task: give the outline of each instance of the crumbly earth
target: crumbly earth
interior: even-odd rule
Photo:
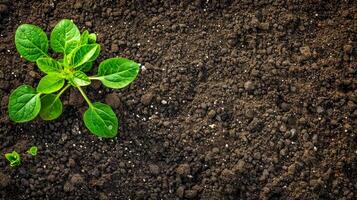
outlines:
[[[357,199],[357,150],[356,146],[357,122],[357,1],[351,0],[194,0],[154,0],[150,1],[132,0],[90,0],[46,1],[30,0],[12,1],[0,0],[0,148],[1,154],[14,150],[22,153],[22,166],[12,169],[2,156],[0,160],[0,199],[238,199]],[[16,124],[8,120],[7,105],[9,93],[23,82],[35,86],[42,75],[34,64],[27,62],[18,55],[14,46],[14,32],[21,23],[37,24],[49,33],[56,23],[63,18],[73,19],[82,30],[87,29],[98,34],[98,40],[102,47],[102,52],[98,63],[106,58],[117,56],[128,57],[142,64],[139,78],[128,87],[122,90],[107,89],[97,82],[86,88],[91,99],[107,103],[113,106],[121,124],[119,137],[108,140],[97,138],[86,130],[81,118],[86,105],[75,90],[67,91],[62,98],[66,108],[63,115],[55,121],[45,122],[39,119],[25,124]],[[32,145],[39,146],[39,154],[35,157],[27,156],[25,152]]]

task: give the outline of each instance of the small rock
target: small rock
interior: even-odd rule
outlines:
[[[74,159],[70,158],[68,162],[68,164],[71,168],[75,167],[76,163],[75,163]]]
[[[195,190],[186,190],[185,193],[185,197],[189,199],[192,199],[196,197],[197,195],[197,191]]]
[[[121,105],[121,103],[119,95],[116,93],[110,93],[112,94],[108,94],[105,99],[105,102],[109,105],[114,108],[119,108]]]
[[[244,83],[244,88],[249,91],[252,90],[254,90],[254,85],[252,81],[248,81]]]
[[[343,125],[343,128],[346,130],[344,131],[348,131],[352,129],[352,126],[348,123],[347,123]]]
[[[102,192],[102,193],[99,194],[99,200],[108,200],[109,199],[107,195],[106,194]]]
[[[36,78],[38,74],[34,71],[32,69],[29,73],[29,74],[32,78]]]
[[[90,85],[90,87],[96,90],[98,90],[99,89],[101,85],[100,81],[93,81]]]
[[[245,165],[245,161],[241,159],[242,160],[239,160],[237,164],[234,166],[233,171],[237,173],[243,172],[244,170]]]
[[[323,107],[319,106],[318,105],[316,112],[320,114],[320,113],[324,112],[324,111]]]
[[[151,92],[149,92],[145,94],[141,97],[141,103],[145,105],[149,105],[151,102],[154,96],[155,95]]]
[[[70,90],[69,99],[69,105],[76,106],[80,106],[83,102],[84,101],[80,93],[77,91],[73,89]]]
[[[318,135],[316,134],[315,133],[312,137],[312,143],[315,144],[317,143],[318,139]]]
[[[212,149],[212,153],[214,154],[218,154],[219,152],[219,148],[215,147],[213,148]]]
[[[184,197],[185,187],[184,186],[180,186],[176,191],[176,195],[180,198],[183,198]]]
[[[267,179],[269,175],[269,171],[266,169],[264,169],[262,175],[261,174],[260,180],[263,181]]]
[[[70,179],[70,183],[73,185],[81,184],[85,182],[84,181],[83,177],[79,174],[74,174]]]
[[[4,188],[8,186],[10,182],[10,178],[9,176],[4,174],[1,172],[0,173],[0,188]]]
[[[300,47],[300,49],[299,49],[301,54],[306,58],[310,57],[312,54],[309,46],[303,46],[305,47]]]
[[[224,169],[221,173],[221,178],[224,180],[229,180],[233,178],[235,174],[233,173],[234,172],[228,169]]]
[[[53,174],[50,174],[47,178],[48,181],[53,182],[57,179],[56,178]]]
[[[0,4],[0,14],[5,14],[8,10],[8,9],[7,5],[3,4]]]
[[[74,191],[75,188],[74,187],[71,183],[67,181],[64,185],[63,188],[65,192],[69,192]]]
[[[211,119],[215,117],[216,115],[216,111],[214,110],[210,110],[207,115],[209,119],[210,118]]]
[[[156,175],[158,175],[160,171],[160,170],[159,166],[158,166],[154,164],[150,164],[149,167],[151,174]]]
[[[343,49],[346,55],[347,54],[351,54],[353,49],[352,45],[348,44],[346,45],[344,45]]]
[[[119,51],[119,47],[118,44],[113,43],[111,46],[111,52],[115,53]]]
[[[285,111],[289,111],[290,107],[290,104],[289,104],[285,102],[284,101],[281,105],[282,110]]]
[[[83,8],[81,7],[83,6],[82,1],[78,0],[77,0],[75,4],[74,3],[74,8],[77,9]]]
[[[279,129],[282,133],[283,131],[283,133],[287,131],[287,127],[283,124],[282,124]]]
[[[136,195],[136,199],[145,199],[145,191],[144,190],[140,190],[135,193]]]
[[[90,21],[86,21],[85,24],[87,27],[91,28],[92,26],[92,22]]]
[[[186,176],[190,174],[190,166],[187,164],[182,164],[178,166],[176,170],[176,173],[182,176]]]
[[[259,70],[255,69],[254,68],[251,72],[251,75],[257,77],[259,74],[260,73]]]
[[[269,30],[269,28],[270,24],[267,22],[262,22],[264,23],[260,23],[260,28],[263,30]]]

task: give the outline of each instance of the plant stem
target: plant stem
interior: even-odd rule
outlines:
[[[63,88],[62,89],[57,95],[55,99],[56,100],[62,95],[64,91],[70,87],[70,84],[68,84]]]
[[[92,103],[91,102],[80,86],[77,86],[78,89],[86,101],[88,103],[89,107],[93,107]]]
[[[100,80],[100,77],[91,76],[87,78],[91,79],[89,80]]]

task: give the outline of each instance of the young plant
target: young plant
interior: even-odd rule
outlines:
[[[27,153],[30,155],[35,156],[37,155],[38,150],[37,146],[33,146],[29,149],[28,149]]]
[[[36,89],[28,85],[22,85],[13,91],[9,98],[8,110],[10,119],[18,123],[27,122],[34,119],[38,114],[44,120],[53,120],[59,117],[62,112],[62,103],[59,97],[71,86],[79,90],[89,107],[83,115],[84,123],[89,130],[98,137],[111,138],[116,136],[118,131],[118,120],[114,112],[111,107],[103,103],[98,102],[92,103],[85,93],[82,87],[90,84],[92,80],[100,81],[107,87],[117,89],[125,87],[134,81],[139,71],[139,64],[128,59],[118,57],[105,60],[99,64],[97,74],[93,76],[87,76],[86,73],[92,69],[93,63],[99,55],[101,49],[100,45],[96,43],[96,34],[85,31],[81,34],[78,28],[71,20],[63,19],[53,29],[50,36],[50,45],[53,51],[57,53],[61,53],[62,57],[57,60],[48,55],[48,39],[46,33],[37,26],[28,24],[24,24],[18,27],[15,36],[15,42],[16,48],[20,55],[27,60],[36,63],[38,67],[45,75],[40,81]]]
[[[21,162],[21,159],[19,154],[15,151],[14,151],[10,153],[6,153],[5,156],[5,158],[10,162],[10,166],[13,167],[19,166]]]

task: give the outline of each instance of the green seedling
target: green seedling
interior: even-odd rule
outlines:
[[[59,117],[62,112],[62,103],[59,97],[71,86],[79,90],[89,107],[85,112],[83,116],[85,126],[94,134],[100,137],[109,138],[116,137],[118,130],[118,120],[114,112],[111,107],[103,103],[90,101],[82,87],[90,85],[93,80],[101,81],[104,86],[111,88],[117,89],[125,87],[135,80],[139,71],[139,64],[128,59],[119,57],[107,59],[100,63],[98,69],[97,74],[93,76],[89,76],[84,73],[91,70],[94,62],[100,54],[101,47],[96,42],[96,34],[85,31],[81,34],[76,25],[71,20],[63,19],[54,28],[51,33],[49,43],[46,33],[40,28],[34,25],[26,24],[20,25],[16,31],[15,38],[16,49],[23,58],[29,61],[36,63],[40,71],[46,74],[39,82],[36,89],[28,85],[22,85],[13,91],[9,98],[8,110],[10,119],[17,123],[27,122],[34,119],[38,115],[44,120],[53,120]],[[49,47],[48,42],[54,52],[63,55],[57,60],[48,55],[48,51]]]
[[[19,154],[15,151],[14,151],[10,153],[6,153],[5,156],[5,158],[10,162],[10,166],[13,167],[19,166],[21,162],[21,159]]]
[[[36,156],[37,155],[38,149],[36,146],[32,146],[30,149],[29,148],[27,152],[29,155]]]

